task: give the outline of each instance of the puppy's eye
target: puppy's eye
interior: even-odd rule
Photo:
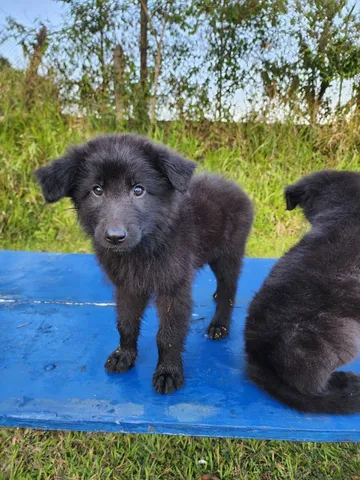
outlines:
[[[145,192],[145,191],[144,187],[140,185],[136,185],[134,188],[134,193],[137,197],[141,197]]]
[[[95,185],[92,190],[93,190],[93,193],[97,196],[101,196],[103,193],[103,188],[99,185]]]

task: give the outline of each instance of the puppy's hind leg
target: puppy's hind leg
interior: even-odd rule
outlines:
[[[215,340],[227,337],[229,333],[232,312],[234,307],[235,297],[237,288],[237,284],[241,266],[241,259],[228,256],[223,256],[211,263],[210,266],[215,275],[217,282],[217,288],[214,297],[216,304],[216,312],[207,330],[208,337]]]

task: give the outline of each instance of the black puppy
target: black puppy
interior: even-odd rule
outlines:
[[[39,169],[35,173],[47,202],[55,202],[65,196],[71,197],[84,230],[92,239],[97,256],[106,273],[116,288],[117,324],[120,335],[120,347],[110,355],[105,365],[107,371],[112,373],[125,372],[133,366],[137,356],[137,343],[141,319],[150,297],[154,296],[160,319],[160,326],[157,337],[159,357],[152,384],[158,392],[169,393],[181,387],[184,381],[181,355],[185,341],[192,309],[191,288],[194,270],[206,264],[210,265],[217,279],[216,312],[208,329],[208,336],[213,339],[222,338],[228,335],[236,288],[246,241],[253,218],[252,206],[247,196],[234,184],[215,176],[199,176],[192,179],[195,164],[162,146],[152,143],[145,138],[132,135],[114,135],[97,138],[71,150],[63,157]]]
[[[337,368],[352,361],[356,357],[360,335],[360,174],[349,172],[322,171],[303,178],[293,185],[287,187],[285,193],[287,209],[292,210],[299,204],[312,226],[311,230],[279,260],[250,305],[246,324],[245,337],[249,376],[259,386],[278,399],[299,410],[309,412],[340,413],[360,412],[360,376],[347,372],[334,372]]]

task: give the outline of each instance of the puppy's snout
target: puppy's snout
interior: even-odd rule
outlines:
[[[121,243],[126,239],[127,235],[127,231],[123,228],[109,228],[106,232],[106,240],[110,243],[114,245],[120,244]]]

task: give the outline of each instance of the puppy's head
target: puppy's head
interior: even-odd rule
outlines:
[[[146,237],[154,239],[157,235],[161,235],[162,225],[170,216],[181,195],[187,191],[196,165],[161,145],[154,144],[145,138],[133,135],[112,135],[97,138],[70,150],[62,157],[34,172],[47,202],[55,202],[66,196],[71,198],[77,210],[80,222],[85,230],[93,239],[95,246],[121,252],[130,251]]]
[[[360,173],[354,172],[323,170],[302,178],[295,183],[286,187],[285,191],[286,209],[291,211],[299,205],[302,208],[307,219],[311,222],[320,215],[326,215],[333,213],[335,217],[340,211],[343,216],[360,206]]]

